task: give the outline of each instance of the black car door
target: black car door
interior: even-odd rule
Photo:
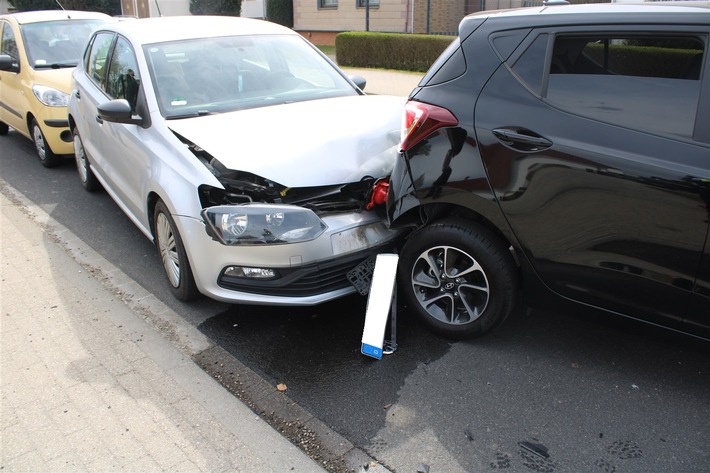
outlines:
[[[617,26],[612,30],[584,28],[536,31],[495,74],[481,93],[475,109],[477,139],[491,182],[503,212],[540,279],[555,292],[569,299],[680,329],[690,301],[708,230],[708,212],[702,189],[710,180],[710,146],[706,132],[695,128],[701,89],[700,65],[705,61],[708,32],[676,28],[658,33],[638,26],[625,31]]]

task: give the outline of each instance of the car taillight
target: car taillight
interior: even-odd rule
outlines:
[[[448,110],[444,108],[420,102],[410,101],[405,106],[405,110],[401,135],[400,150],[406,151],[433,132],[443,127],[458,126],[458,121],[454,115]]]

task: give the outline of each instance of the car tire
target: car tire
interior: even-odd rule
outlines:
[[[30,132],[39,158],[42,165],[48,168],[55,167],[60,163],[60,159],[50,148],[37,122],[33,117],[30,127]]]
[[[188,301],[198,298],[200,294],[197,288],[182,240],[176,225],[163,201],[158,201],[154,210],[155,242],[158,249],[165,273],[173,293],[176,298],[183,301]]]
[[[402,248],[398,270],[399,290],[408,306],[424,322],[435,331],[448,338],[459,339],[471,338],[482,335],[499,325],[513,310],[517,297],[518,281],[513,258],[506,246],[491,232],[482,226],[459,219],[450,219],[432,223],[412,234]]]
[[[7,135],[9,132],[9,127],[6,123],[2,122],[0,122],[0,135]]]
[[[91,192],[98,190],[101,186],[90,167],[89,161],[84,148],[82,140],[76,128],[75,127],[72,131],[74,152],[77,169],[82,186],[88,191]]]

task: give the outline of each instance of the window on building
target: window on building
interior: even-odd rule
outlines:
[[[338,6],[338,0],[319,0],[318,5],[319,8],[337,8]]]
[[[380,0],[361,0],[357,0],[357,7],[360,8],[364,8],[367,6],[367,2],[369,1],[370,8],[371,7],[379,7],[380,3]]]

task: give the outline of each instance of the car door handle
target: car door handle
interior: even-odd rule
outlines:
[[[74,96],[78,99],[80,99],[80,94],[79,90],[75,89],[72,92]]]
[[[531,152],[539,151],[550,148],[553,143],[549,140],[528,130],[524,129],[499,128],[492,131],[495,136],[506,146],[520,151]]]
[[[103,124],[103,120],[98,114],[96,117],[96,121],[100,124]]]

